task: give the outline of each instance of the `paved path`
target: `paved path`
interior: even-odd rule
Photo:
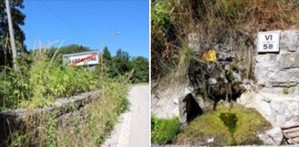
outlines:
[[[150,97],[149,96],[149,84],[145,85],[140,85],[132,86],[128,96],[128,98],[131,104],[129,110],[122,114],[119,119],[119,123],[115,127],[111,135],[105,142],[102,146],[105,147],[149,147],[150,135],[150,130],[149,101]]]

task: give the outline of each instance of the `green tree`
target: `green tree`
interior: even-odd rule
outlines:
[[[62,56],[65,54],[77,53],[82,52],[90,51],[92,50],[88,47],[87,47],[80,45],[74,44],[73,44],[59,48],[54,48],[54,47],[50,49],[48,53],[48,57],[51,58],[55,55],[55,61],[59,63],[62,63]],[[56,56],[55,54],[56,51]]]
[[[131,70],[130,64],[129,60],[130,62],[130,57],[128,53],[119,49],[114,57],[113,56],[111,70],[112,73],[111,73],[113,77],[120,76],[118,75],[123,75]]]
[[[110,78],[113,78],[114,74],[114,70],[112,66],[112,62],[113,58],[111,55],[110,51],[109,51],[108,47],[105,47],[103,50],[102,55],[104,67],[108,73]]]
[[[9,32],[7,15],[6,11],[5,2],[4,0],[0,0],[0,58],[0,65],[7,65],[11,66],[12,65],[12,61],[11,48],[9,42]],[[20,26],[22,26],[25,24],[24,21],[26,16],[20,11],[24,8],[23,1],[24,0],[10,0],[10,5],[12,18],[14,31],[15,41],[16,39],[17,50],[21,52],[26,52],[26,49],[24,45],[25,35]]]
[[[137,57],[132,59],[131,62],[131,66],[133,70],[134,68],[134,73],[132,79],[133,83],[139,83],[148,82],[149,80],[148,76],[149,74],[149,63],[148,59],[147,59],[144,57],[139,56]]]
[[[103,50],[102,54],[103,62],[105,66],[109,71],[112,63],[112,57],[110,52],[108,48],[106,46]]]
[[[108,48],[106,46],[103,50],[103,57],[104,61],[111,61],[112,59],[111,53],[110,52]]]

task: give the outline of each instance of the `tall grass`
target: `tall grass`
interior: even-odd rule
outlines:
[[[154,144],[162,144],[171,143],[175,138],[177,134],[178,132],[179,134],[179,122],[178,117],[176,117],[169,119],[160,119],[153,116],[151,118],[151,142]]]
[[[56,62],[51,62],[51,59],[46,56],[46,50],[42,51],[38,51],[30,55],[31,64],[24,63],[20,62],[17,71],[6,67],[0,74],[0,80],[2,84],[0,92],[0,108],[1,110],[17,108],[23,107],[30,108],[41,107],[46,105],[50,105],[56,98],[69,96],[77,94],[83,92],[89,91],[97,89],[97,80],[98,76],[95,72],[91,72],[85,67],[70,67],[61,65]]]
[[[66,147],[71,145],[80,146],[89,146],[94,147],[101,145],[109,135],[117,121],[119,114],[126,110],[129,104],[126,98],[127,94],[127,87],[123,80],[113,80],[105,78],[106,79],[100,83],[105,84],[104,90],[102,88],[101,96],[92,103],[92,104],[85,106],[83,110],[77,110],[77,108],[71,105],[70,107],[73,108],[71,116],[61,119],[57,117],[57,112],[48,113],[44,113],[37,116],[27,116],[26,121],[23,127],[24,131],[16,131],[12,136],[12,145],[17,146],[28,146],[32,145],[37,146],[59,146]]]
[[[0,75],[1,86],[0,93],[0,106],[1,110],[20,108],[38,108],[52,105],[57,98],[69,96],[88,91],[95,91],[100,93],[100,97],[93,101],[93,103],[86,105],[83,109],[79,109],[74,105],[69,105],[64,107],[70,107],[72,114],[64,118],[58,118],[60,112],[56,111],[47,112],[36,115],[25,114],[25,121],[21,125],[19,131],[12,127],[13,132],[11,136],[11,146],[69,146],[73,145],[78,146],[99,146],[106,138],[110,133],[117,120],[118,115],[127,109],[129,103],[127,99],[128,84],[131,74],[121,76],[118,78],[111,79],[105,69],[97,68],[93,71],[89,71],[87,67],[71,67],[59,65],[58,62],[53,62],[56,57],[48,58],[45,51],[38,51],[31,54],[29,59],[30,63],[19,62],[19,69],[16,71],[10,68],[5,68]]]

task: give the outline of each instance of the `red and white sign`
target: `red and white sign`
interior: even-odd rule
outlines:
[[[95,51],[91,52],[84,52],[71,54],[67,54],[63,55],[63,61],[65,65],[72,66],[90,65],[99,64],[99,52]]]

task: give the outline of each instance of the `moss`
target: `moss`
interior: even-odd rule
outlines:
[[[284,87],[286,88],[283,88],[282,92],[284,92],[282,93],[286,95],[290,93],[289,92],[288,88]]]
[[[208,112],[201,116],[197,118],[186,127],[182,131],[177,137],[175,141],[176,144],[184,144],[201,145],[199,144],[205,145],[208,138],[214,138],[214,142],[218,145],[233,145],[256,144],[261,144],[261,142],[256,135],[258,131],[263,131],[269,129],[271,125],[254,109],[246,108],[242,106],[237,104],[233,104],[233,107],[229,109],[225,106],[219,106],[216,111],[212,111]],[[238,120],[234,123],[230,123],[230,121],[224,123],[220,117],[220,116],[225,117],[226,114],[234,114],[229,117]],[[230,126],[229,128],[225,125],[226,123]]]
[[[238,119],[235,114],[236,113],[221,113],[219,117],[220,117],[220,118],[223,122],[228,128],[231,134],[233,135],[234,131],[235,132]]]

